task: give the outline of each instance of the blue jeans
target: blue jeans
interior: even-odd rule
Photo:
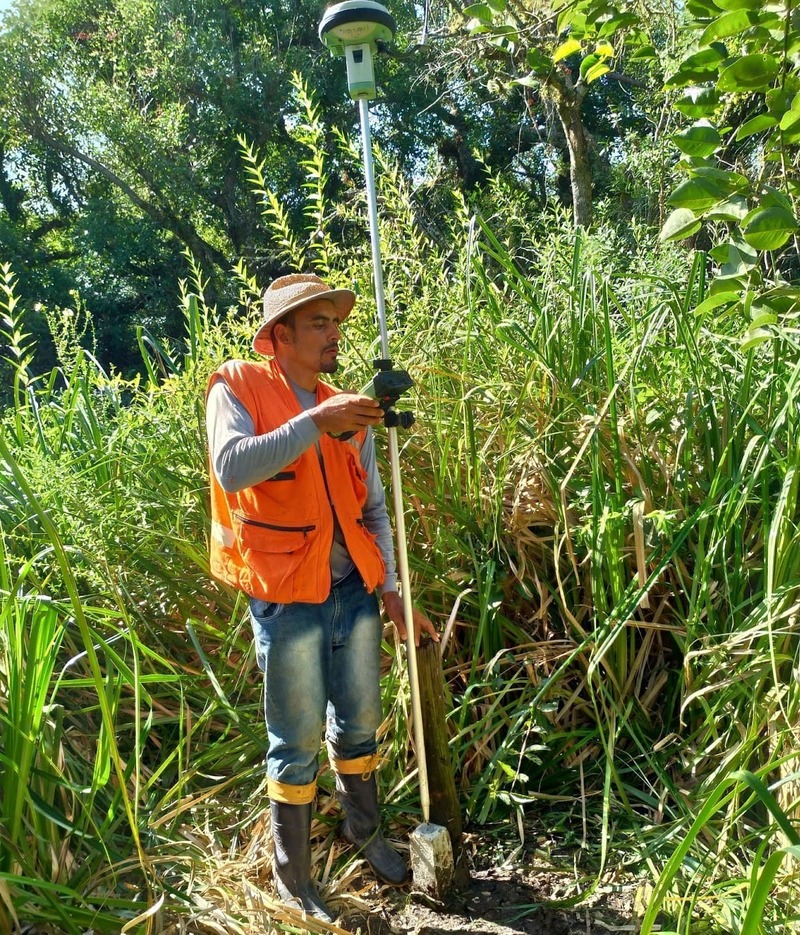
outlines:
[[[267,772],[270,779],[290,785],[304,785],[315,781],[322,729],[334,755],[340,759],[352,759],[373,754],[377,747],[375,734],[381,722],[380,663],[382,628],[376,595],[367,592],[356,569],[334,586],[323,604],[298,603],[278,604],[250,598],[250,610],[258,664],[264,675],[264,709],[268,735]]]

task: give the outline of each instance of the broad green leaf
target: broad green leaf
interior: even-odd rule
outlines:
[[[720,100],[719,95],[715,89],[710,87],[689,87],[685,92],[674,104],[675,109],[687,116],[695,118],[712,116]]]
[[[728,291],[709,296],[694,309],[694,315],[699,316],[703,315],[709,311],[724,305],[727,306],[739,301],[740,297],[739,293]]]
[[[666,80],[665,85],[669,87],[682,87],[704,81],[710,80],[716,76],[719,65],[727,58],[727,51],[723,43],[715,42],[711,46],[689,56],[681,62],[677,71]]]
[[[491,44],[503,49],[509,49],[519,45],[519,33],[517,28],[509,24],[499,24],[493,26],[489,40]]]
[[[743,191],[749,187],[749,180],[742,174],[728,170],[720,169],[713,166],[699,166],[692,167],[689,171],[691,177],[700,177],[714,180],[726,188],[726,194],[730,194]]]
[[[686,8],[690,15],[697,20],[704,20],[718,16],[719,10],[711,0],[687,0]]]
[[[800,110],[794,109],[794,107],[783,114],[779,124],[781,131],[785,133],[794,131],[800,123]]]
[[[658,56],[655,47],[649,44],[645,44],[636,49],[630,57],[633,60],[647,60],[654,59]]]
[[[582,61],[580,67],[580,77],[585,80],[588,73],[600,61],[599,57],[593,54],[588,54]]]
[[[752,306],[750,311],[751,321],[751,329],[760,328],[769,325],[776,324],[778,320],[778,316],[772,311],[760,304]]]
[[[536,74],[547,74],[552,70],[553,62],[551,58],[543,53],[537,47],[532,47],[527,50],[526,57],[527,66]]]
[[[602,24],[598,32],[599,38],[608,38],[615,34],[620,29],[637,26],[640,22],[639,16],[632,12],[628,11],[612,17]]]
[[[764,192],[761,197],[761,207],[780,207],[791,213],[794,209],[791,200],[781,191],[771,186],[764,186]]]
[[[477,20],[484,24],[489,24],[493,21],[494,11],[489,3],[477,3],[466,7],[463,11],[463,15],[468,18]]]
[[[796,312],[800,304],[800,289],[789,286],[778,286],[762,294],[761,301],[764,306],[781,316]]]
[[[683,239],[697,232],[702,227],[702,221],[695,216],[694,212],[686,208],[677,208],[668,216],[658,238],[663,242]]]
[[[614,56],[615,52],[613,47],[610,43],[604,42],[599,42],[595,48],[595,54],[609,58]]]
[[[721,220],[737,222],[742,221],[749,211],[747,200],[742,195],[736,194],[712,208],[707,215],[709,220]]]
[[[487,0],[488,5],[496,12],[500,13],[504,12],[507,8],[507,4],[506,0]]]
[[[707,26],[698,41],[701,46],[706,46],[717,40],[739,35],[751,26],[756,24],[758,20],[757,15],[751,11],[743,9],[738,9],[724,13]]]
[[[757,53],[744,56],[736,60],[722,71],[717,82],[717,88],[721,91],[748,91],[767,90],[780,72],[780,60],[772,55],[764,53]]]
[[[736,134],[736,141],[741,140],[776,126],[777,122],[776,118],[767,114],[761,114],[747,121],[740,126]]]
[[[574,38],[570,38],[558,47],[553,54],[552,59],[554,63],[559,61],[581,50],[581,42]]]
[[[610,66],[606,62],[601,61],[592,66],[587,72],[584,79],[587,85],[592,83],[611,70]]]
[[[673,136],[673,141],[680,151],[687,155],[703,157],[710,156],[720,147],[722,140],[716,128],[707,122],[697,124]]]
[[[699,177],[689,179],[677,187],[667,200],[668,204],[680,208],[686,208],[700,215],[725,199],[730,193],[725,186],[721,185],[718,180]]]
[[[800,80],[796,75],[790,74],[785,76],[783,83],[767,91],[765,97],[768,112],[779,120],[787,110],[792,109],[793,102],[800,88]]]
[[[711,252],[711,256],[720,264],[720,276],[711,283],[710,292],[715,293],[730,291],[730,278],[735,277],[744,277],[758,261],[758,253],[743,241],[741,245],[728,242],[715,247]]]
[[[758,10],[764,8],[763,0],[714,0],[715,5],[721,9],[726,11],[743,9],[748,10]]]
[[[741,350],[747,350],[774,338],[773,333],[764,329],[749,329],[743,337],[740,346]]]
[[[734,274],[729,274],[721,273],[710,282],[708,289],[708,294],[714,295],[738,289],[741,295],[745,288],[745,281],[746,273]]]
[[[797,228],[797,224],[793,214],[780,207],[771,207],[759,210],[752,214],[742,232],[745,241],[757,250],[765,251],[778,249],[783,246]]]

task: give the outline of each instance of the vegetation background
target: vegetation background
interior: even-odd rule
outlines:
[[[797,228],[800,30],[789,0],[692,0],[682,5],[579,0],[551,7],[524,0],[490,0],[472,5],[393,3],[399,38],[378,60],[382,96],[373,106],[383,246],[393,354],[415,376],[417,424],[402,440],[415,595],[442,627],[453,757],[468,826],[508,857],[523,843],[512,832],[534,816],[574,850],[571,905],[627,878],[642,882],[639,931],[784,932],[798,926],[798,612],[800,588]],[[235,0],[17,0],[0,24],[0,232],[3,404],[0,432],[0,929],[62,932],[255,931],[274,915],[264,866],[261,694],[241,598],[208,578],[203,393],[208,374],[226,357],[247,355],[262,288],[279,272],[309,268],[363,296],[349,323],[341,386],[358,386],[369,375],[376,339],[355,105],[347,97],[343,64],[324,53],[315,34],[323,5]],[[383,787],[398,829],[410,829],[418,803],[401,654],[387,633]],[[353,864],[335,846],[324,771],[318,858],[329,886],[344,888]]]

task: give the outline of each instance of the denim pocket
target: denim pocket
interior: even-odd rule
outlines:
[[[252,616],[260,622],[265,622],[276,618],[284,611],[287,605],[282,603],[270,602],[254,598],[250,598],[250,611]]]

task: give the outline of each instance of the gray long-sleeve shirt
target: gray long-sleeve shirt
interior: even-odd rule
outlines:
[[[223,489],[230,494],[259,483],[279,472],[311,446],[317,444],[322,434],[307,411],[316,405],[316,395],[289,381],[303,412],[269,433],[257,435],[251,416],[224,381],[218,381],[212,386],[207,399],[206,418],[212,467]],[[375,536],[386,566],[386,576],[380,592],[397,591],[396,569],[391,527],[386,509],[384,491],[377,469],[373,433],[368,429],[360,451],[360,459],[367,475],[367,497],[363,511],[364,526]],[[340,528],[334,517],[334,540],[331,552],[331,573],[333,582],[339,581],[353,569],[353,563],[346,548]]]

